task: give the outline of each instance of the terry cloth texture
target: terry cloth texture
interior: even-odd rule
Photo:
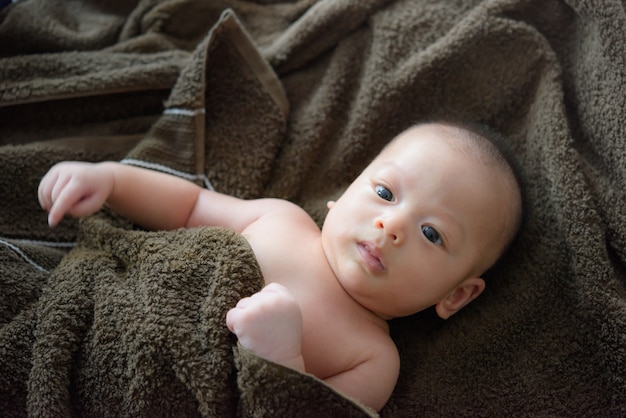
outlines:
[[[401,354],[401,376],[381,416],[626,416],[626,10],[621,0],[421,0],[221,1],[185,0],[107,1],[23,0],[0,10],[0,193],[4,200],[0,213],[0,409],[5,416],[366,416],[376,415],[314,378],[266,361],[240,348],[224,324],[224,314],[239,299],[260,289],[263,281],[253,254],[243,237],[218,227],[158,232],[142,231],[106,210],[81,221],[68,219],[50,230],[35,197],[39,180],[51,165],[60,160],[118,160],[171,173],[239,197],[282,197],[302,205],[321,225],[326,208],[392,137],[419,120],[446,118],[485,123],[503,134],[524,170],[527,217],[522,234],[499,264],[487,274],[488,287],[478,300],[447,321],[435,320],[432,310],[391,322],[392,334]]]

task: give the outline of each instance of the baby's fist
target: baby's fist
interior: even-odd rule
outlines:
[[[295,298],[283,285],[272,283],[250,297],[241,299],[236,306],[227,313],[226,320],[227,326],[238,338],[241,345],[261,357],[285,365],[303,370],[304,365],[301,360],[302,316],[300,308]]]

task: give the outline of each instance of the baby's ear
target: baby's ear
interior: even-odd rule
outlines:
[[[481,294],[485,287],[485,281],[479,277],[471,278],[465,280],[443,299],[435,305],[436,313],[443,319],[447,319],[453,315]]]

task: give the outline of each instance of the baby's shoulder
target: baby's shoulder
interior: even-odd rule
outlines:
[[[263,205],[264,209],[257,222],[264,223],[279,223],[284,226],[295,227],[299,226],[309,228],[313,227],[318,230],[319,229],[309,214],[302,208],[294,203],[287,200],[271,198],[266,198],[255,201],[260,205]]]
[[[288,200],[275,198],[264,198],[256,201],[268,206],[268,207],[272,209],[267,212],[273,213],[280,212],[280,213],[301,214],[306,214],[303,208],[292,202]]]
[[[321,364],[327,364],[332,361],[334,355],[335,359],[333,364],[335,368],[330,377],[324,379],[333,386],[378,409],[382,407],[389,398],[397,381],[400,370],[400,360],[398,351],[392,339],[387,333],[381,332],[379,328],[368,326],[364,329],[359,329],[359,324],[352,324],[356,327],[349,332],[345,332],[341,341],[335,341],[334,346],[340,348],[330,355],[316,357],[323,360]]]
[[[354,348],[355,346],[356,361],[362,363],[361,372],[368,375],[377,376],[381,379],[388,378],[390,382],[395,380],[399,371],[400,359],[396,344],[390,336],[387,322],[381,319],[382,323],[377,320],[356,322],[352,324],[354,331],[352,332],[351,343]]]
[[[381,367],[387,367],[399,363],[399,357],[397,348],[388,331],[381,330],[378,326],[373,325],[369,327],[370,332],[362,332],[359,338],[355,338],[355,344],[362,346],[368,347],[367,354],[370,359],[378,360],[381,359],[385,365]]]
[[[365,356],[367,356],[361,364],[354,369],[358,371],[358,375],[366,381],[376,381],[379,388],[375,396],[385,400],[380,403],[384,404],[391,394],[399,376],[400,370],[400,358],[398,350],[392,338],[387,334],[376,334],[369,336],[365,336],[365,340],[361,342],[369,345]]]
[[[322,357],[326,363],[329,358],[337,359],[337,367],[342,370],[350,370],[358,367],[362,372],[375,374],[386,375],[393,379],[399,367],[399,357],[397,348],[389,333],[388,322],[361,307],[355,308],[354,303],[344,303],[335,295],[327,295],[326,301],[324,310],[319,308],[319,296],[315,294],[317,289],[310,289],[313,297],[305,298],[302,303],[303,315],[309,318],[309,323],[317,324],[306,330],[313,333],[317,353],[325,353]],[[318,299],[316,304],[314,299]]]

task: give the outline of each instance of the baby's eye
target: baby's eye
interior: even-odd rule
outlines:
[[[375,190],[378,196],[385,200],[390,202],[394,201],[394,197],[392,192],[387,188],[381,185],[376,185]]]
[[[422,226],[422,232],[423,234],[428,240],[437,245],[442,245],[442,241],[439,234],[433,227],[429,226]]]

